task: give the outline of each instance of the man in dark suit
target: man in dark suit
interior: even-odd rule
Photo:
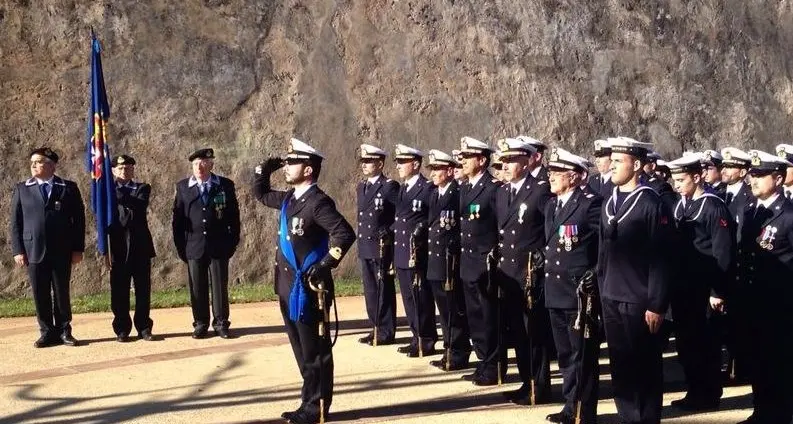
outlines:
[[[399,283],[404,307],[412,334],[412,338],[409,345],[398,348],[399,353],[406,353],[408,357],[419,357],[434,354],[434,345],[437,339],[434,304],[432,291],[426,280],[427,254],[427,230],[430,196],[432,192],[432,185],[420,172],[422,161],[424,154],[417,149],[397,143],[395,156],[396,166],[399,177],[403,182],[397,197],[395,221],[393,225],[394,235],[394,265]]]
[[[446,371],[460,370],[468,366],[471,351],[470,336],[465,311],[463,290],[459,283],[460,255],[459,249],[460,243],[459,186],[453,176],[453,170],[457,162],[453,157],[439,150],[430,150],[428,166],[434,188],[429,199],[427,281],[433,293],[440,315],[444,352],[443,357],[439,360],[432,360],[430,364]]]
[[[394,343],[396,327],[396,299],[393,270],[393,234],[391,228],[394,222],[396,201],[399,190],[399,183],[384,176],[383,171],[386,151],[368,144],[361,144],[359,162],[366,181],[359,182],[357,187],[358,233],[358,255],[361,268],[367,314],[373,331],[359,339],[360,343],[372,345],[385,345]]]
[[[752,386],[754,413],[740,424],[781,423],[790,423],[793,418],[793,386],[791,382],[793,378],[793,327],[790,323],[790,312],[793,308],[793,288],[789,277],[793,271],[793,204],[779,193],[787,170],[793,164],[784,158],[755,150],[748,152],[752,158],[750,171],[752,191],[757,200],[746,205],[740,227],[742,235],[739,247],[738,270],[739,278],[734,297],[741,300],[740,305],[732,305],[730,310],[738,316],[739,328],[739,344],[748,354],[749,378]]]
[[[598,326],[599,302],[595,279],[580,282],[596,268],[598,255],[598,238],[602,198],[596,194],[588,194],[576,185],[584,178],[586,159],[555,147],[549,158],[550,182],[551,192],[557,196],[555,201],[547,202],[545,206],[545,234],[547,242],[545,249],[545,305],[549,311],[552,331],[562,378],[562,391],[565,401],[562,411],[547,416],[546,420],[557,423],[596,423],[599,378],[598,365],[600,339]]]
[[[61,344],[74,346],[79,342],[73,337],[71,325],[70,285],[71,267],[82,260],[84,249],[85,218],[84,206],[77,184],[54,175],[59,156],[49,148],[43,147],[32,151],[30,155],[31,178],[16,185],[11,203],[10,234],[12,255],[17,266],[26,267],[32,290],[41,337],[33,344],[37,348]]]
[[[669,163],[676,190],[682,196],[674,211],[680,242],[678,260],[675,265],[679,269],[677,282],[671,292],[671,304],[674,320],[678,357],[684,369],[688,391],[684,398],[672,401],[672,405],[682,410],[697,411],[717,409],[722,394],[721,377],[721,348],[716,330],[709,319],[712,312],[722,313],[727,294],[725,286],[735,280],[736,233],[734,219],[721,197],[706,191],[700,156],[696,154],[682,157]]]
[[[115,178],[118,214],[116,221],[112,224],[109,230],[110,249],[112,264],[110,272],[111,298],[111,306],[114,316],[112,326],[119,342],[128,342],[133,323],[140,338],[149,341],[153,340],[152,330],[153,322],[150,317],[151,279],[151,258],[156,257],[152,237],[148,225],[147,212],[151,190],[150,184],[134,182],[136,160],[129,155],[118,155],[111,159],[112,171]],[[134,320],[130,319],[129,313],[130,303],[129,293],[131,281],[134,281],[136,303],[135,308]]]
[[[589,185],[593,191],[605,199],[607,199],[611,196],[614,185],[611,181],[611,173],[610,169],[611,161],[610,159],[611,151],[610,145],[608,140],[599,139],[594,141],[594,148],[595,166],[598,172],[591,175],[588,179]]]
[[[292,424],[312,424],[320,422],[331,406],[333,393],[333,362],[331,338],[327,329],[327,310],[333,302],[334,290],[331,272],[339,263],[356,239],[353,229],[336,208],[335,202],[317,186],[323,158],[314,148],[295,138],[290,141],[289,152],[284,160],[272,158],[257,167],[253,188],[254,197],[266,206],[280,210],[279,228],[275,270],[275,285],[287,334],[303,379],[301,406],[297,410],[283,413],[282,417]],[[283,166],[286,182],[292,187],[287,191],[276,191],[271,188],[270,175]],[[320,284],[325,292],[316,292]],[[325,311],[318,311],[321,304]]]
[[[601,217],[599,242],[598,281],[603,309],[603,319],[608,347],[615,401],[621,422],[632,423],[659,423],[661,416],[663,372],[662,365],[663,334],[659,331],[669,304],[671,231],[671,216],[666,214],[666,207],[657,193],[642,182],[642,165],[652,145],[624,137],[620,137],[611,142],[612,180],[617,188],[604,207]]]
[[[487,170],[492,149],[484,142],[468,137],[463,137],[461,141],[461,151],[463,171],[467,181],[461,188],[460,197],[461,262],[460,277],[465,296],[465,303],[471,338],[475,354],[480,361],[475,371],[471,374],[464,375],[463,378],[481,386],[497,385],[498,379],[498,364],[500,357],[498,342],[498,309],[495,282],[491,280],[487,262],[497,245],[497,231],[495,197],[499,184],[495,183]],[[502,376],[507,370],[501,369]]]
[[[550,402],[551,392],[550,362],[552,341],[550,333],[548,313],[544,304],[544,278],[538,271],[544,264],[530,262],[545,246],[544,221],[544,206],[552,196],[547,181],[534,178],[530,172],[531,159],[536,153],[536,147],[527,141],[511,138],[498,140],[499,153],[504,163],[505,184],[496,191],[495,199],[498,234],[498,247],[494,255],[498,262],[495,277],[504,324],[497,330],[507,334],[501,340],[507,340],[514,346],[518,369],[522,385],[519,389],[505,393],[505,397],[512,402],[525,405],[536,405]],[[499,361],[501,368],[506,368],[506,342],[497,347],[500,352]],[[531,279],[531,287],[527,287]]]
[[[209,323],[209,290],[211,286],[213,319],[212,325],[217,335],[223,338],[229,338],[228,264],[236,249],[240,239],[240,220],[239,207],[233,180],[212,173],[215,158],[213,148],[199,149],[189,156],[194,175],[179,181],[176,185],[172,224],[174,242],[179,258],[188,264],[189,282],[194,331],[192,337],[198,339],[207,337]]]

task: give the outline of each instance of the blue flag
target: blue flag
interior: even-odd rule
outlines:
[[[110,111],[105,88],[101,59],[101,45],[92,32],[91,49],[91,88],[86,139],[86,170],[91,174],[91,207],[96,219],[98,243],[98,251],[103,256],[108,253],[108,229],[115,219],[116,209],[115,183],[111,171],[110,156],[107,135],[108,123]]]

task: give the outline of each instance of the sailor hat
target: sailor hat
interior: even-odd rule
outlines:
[[[484,142],[470,137],[464,136],[461,140],[461,146],[460,150],[461,154],[469,154],[486,155],[494,151],[493,149]]]
[[[609,144],[608,140],[599,139],[594,141],[595,149],[595,157],[597,158],[605,156],[611,156],[611,144]]]
[[[787,160],[793,162],[793,145],[785,144],[778,144],[775,149],[778,156]]]
[[[428,153],[428,162],[426,167],[430,168],[439,167],[455,167],[458,163],[456,159],[451,155],[439,150],[435,149],[431,149]]]
[[[553,147],[550,154],[548,164],[548,169],[556,171],[571,171],[580,172],[587,171],[589,166],[589,161],[582,157],[574,154],[560,147]]]
[[[299,139],[291,138],[288,148],[288,152],[285,159],[288,160],[292,159],[293,160],[321,160],[325,158],[315,149]]]
[[[387,156],[387,152],[381,148],[368,144],[360,144],[360,159],[363,160],[369,159],[382,160]]]
[[[537,152],[537,148],[527,141],[516,138],[505,138],[497,141],[498,153],[501,157],[526,156],[529,156]]]
[[[536,151],[542,153],[547,149],[547,145],[541,141],[537,139],[527,136],[520,135],[514,138],[528,143],[534,147]]]
[[[751,163],[751,158],[748,153],[736,148],[732,147],[728,147],[721,150],[722,160],[722,166],[725,167],[742,168],[746,168],[750,167]]]
[[[424,153],[417,149],[401,144],[397,144],[395,147],[395,160],[413,160],[420,159],[424,157]]]
[[[702,169],[702,154],[690,154],[666,163],[666,164],[669,169],[671,174],[688,173],[700,173]]]
[[[652,151],[652,143],[640,142],[634,139],[627,137],[616,137],[607,139],[611,148],[613,153],[621,153],[630,155],[642,159],[646,157],[648,153]]]
[[[766,175],[775,172],[786,172],[787,167],[793,166],[793,163],[782,157],[757,150],[750,150],[748,153],[751,159],[751,163],[749,173],[753,175]]]

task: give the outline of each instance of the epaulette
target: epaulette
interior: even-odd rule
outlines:
[[[588,199],[590,199],[594,197],[594,194],[585,194],[585,197]]]
[[[547,181],[543,180],[539,180],[538,183],[538,185],[541,185],[547,183]]]

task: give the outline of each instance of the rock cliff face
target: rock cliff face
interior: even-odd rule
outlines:
[[[0,0],[0,153],[3,159],[0,215],[6,223],[12,183],[28,176],[27,153],[32,146],[48,144],[61,153],[60,175],[78,181],[87,198],[88,180],[82,169],[88,85],[89,28],[93,27],[104,44],[105,77],[112,109],[110,148],[136,156],[139,178],[154,184],[150,217],[158,251],[153,273],[156,287],[185,284],[187,273],[171,249],[170,218],[174,183],[189,174],[188,153],[206,145],[217,151],[216,171],[237,181],[242,202],[243,242],[232,263],[232,279],[247,282],[270,282],[277,213],[254,203],[249,187],[253,166],[264,157],[283,152],[285,141],[293,135],[310,141],[328,157],[321,183],[350,219],[354,221],[355,150],[362,141],[390,148],[397,141],[425,148],[453,149],[463,134],[486,140],[522,133],[589,154],[592,139],[609,135],[627,135],[651,140],[670,159],[685,149],[731,145],[769,147],[790,140],[793,128],[793,3],[789,0],[530,0],[337,0],[237,0],[169,1]],[[107,290],[107,274],[95,252],[95,232],[90,218],[86,261],[74,269],[74,286],[77,293]],[[0,294],[25,293],[26,274],[13,268],[8,246],[1,257]],[[341,269],[352,274],[357,267],[353,252]]]

